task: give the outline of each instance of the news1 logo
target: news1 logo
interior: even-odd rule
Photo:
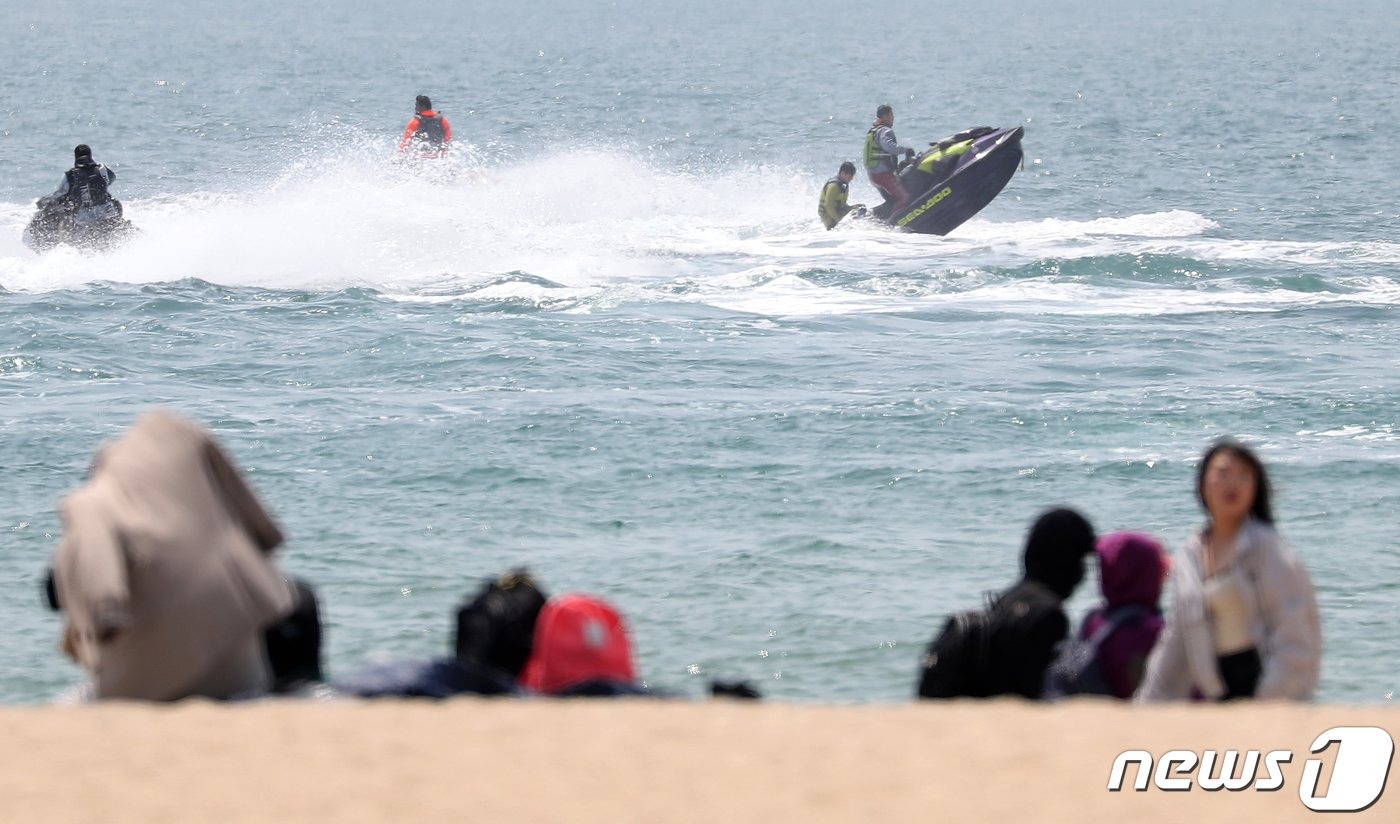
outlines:
[[[1194,785],[1208,792],[1254,790],[1260,792],[1278,791],[1286,784],[1282,765],[1293,761],[1293,751],[1277,750],[1261,755],[1261,751],[1207,750],[1199,754],[1189,750],[1171,750],[1156,759],[1144,749],[1121,752],[1112,765],[1107,787],[1112,792],[1121,792],[1129,763],[1138,765],[1132,786],[1135,791],[1146,791],[1150,780],[1160,791],[1190,791]],[[1394,742],[1386,730],[1376,727],[1333,727],[1315,737],[1309,752],[1320,755],[1336,745],[1336,752],[1326,792],[1320,797],[1317,792],[1324,761],[1312,757],[1305,762],[1299,788],[1299,798],[1308,809],[1319,812],[1358,812],[1372,806],[1383,794],[1394,751]],[[1266,775],[1258,776],[1261,761]]]

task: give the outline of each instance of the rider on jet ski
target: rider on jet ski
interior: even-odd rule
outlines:
[[[110,185],[116,180],[116,173],[104,166],[93,161],[90,148],[83,143],[74,148],[75,161],[55,193],[38,199],[36,212],[24,231],[23,243],[39,254],[64,244],[86,251],[103,251],[128,238],[137,231],[124,217],[121,203],[110,195]]]
[[[883,195],[885,202],[873,210],[876,216],[885,219],[904,206],[910,197],[898,180],[899,155],[911,158],[917,153],[914,149],[899,145],[893,132],[894,114],[891,106],[883,104],[876,109],[876,119],[867,134],[864,147],[864,161],[869,179]]]
[[[71,212],[73,223],[79,227],[89,227],[122,218],[121,203],[111,196],[108,186],[116,180],[116,173],[104,165],[93,162],[91,149],[85,144],[78,144],[74,150],[74,167],[67,171],[59,187],[52,195],[40,199],[38,205],[41,210],[59,210]]]
[[[409,121],[401,138],[398,149],[399,155],[418,158],[438,158],[446,156],[452,139],[451,125],[446,118],[434,110],[430,98],[425,95],[417,95],[415,102],[415,115]]]
[[[827,230],[833,229],[847,214],[854,212],[859,217],[863,217],[866,212],[865,206],[861,204],[847,204],[848,188],[855,174],[855,165],[850,162],[843,162],[839,168],[838,175],[827,181],[822,190],[819,201],[818,214]]]

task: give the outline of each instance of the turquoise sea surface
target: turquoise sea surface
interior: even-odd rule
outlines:
[[[9,8],[0,35],[0,484],[1,702],[43,702],[81,677],[57,649],[60,619],[42,605],[40,582],[58,533],[57,500],[81,481],[95,449],[151,404],[169,404],[212,427],[285,527],[284,566],[321,588],[332,676],[374,657],[448,653],[454,607],[487,577],[527,564],[549,590],[602,593],[628,616],[641,673],[651,685],[698,696],[711,677],[751,679],[775,699],[907,701],[921,651],[946,614],[1014,581],[1024,530],[1044,507],[1075,505],[1101,530],[1148,529],[1176,550],[1202,518],[1192,489],[1196,460],[1213,437],[1233,434],[1257,446],[1275,479],[1277,521],[1317,583],[1325,636],[1321,700],[1383,703],[1400,684],[1395,621],[1400,614],[1400,211],[1395,157],[1400,28],[1390,2],[1270,0],[1249,4],[999,0],[947,8],[897,2],[865,7],[825,0],[531,3],[57,0]],[[987,210],[945,239],[855,224],[824,232],[814,213],[821,184],[859,151],[876,104],[894,105],[900,139],[919,145],[972,125],[1025,126],[1026,165]],[[80,141],[121,175],[114,188],[142,235],[111,255],[33,254],[19,240],[35,199],[57,185]],[[459,150],[440,173],[422,174],[390,163],[418,93],[451,119]],[[1078,616],[1098,600],[1093,574],[1069,606]],[[851,201],[879,200],[861,174]]]

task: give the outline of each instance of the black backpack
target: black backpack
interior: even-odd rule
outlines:
[[[1110,696],[1114,694],[1098,656],[1099,649],[1105,640],[1119,627],[1151,613],[1147,607],[1137,604],[1125,604],[1107,611],[1103,624],[1088,638],[1074,638],[1062,643],[1054,660],[1046,670],[1043,698],[1052,700],[1074,695],[1097,695]]]
[[[457,661],[464,665],[492,667],[514,679],[518,677],[530,655],[536,620],[547,598],[526,571],[522,569],[510,572],[497,581],[489,582],[472,601],[460,608],[457,614],[455,650]]]
[[[440,115],[429,116],[420,112],[417,116],[419,120],[419,126],[412,138],[416,142],[436,148],[442,148],[445,142],[445,131],[442,119]]]
[[[992,637],[995,629],[996,610],[989,604],[986,608],[955,613],[948,618],[941,632],[934,638],[921,662],[922,672],[918,690],[918,698],[987,697],[996,693],[991,683],[989,662]]]
[[[106,180],[99,166],[90,161],[76,165],[66,173],[69,186],[69,199],[75,207],[80,208],[105,204],[112,200]]]

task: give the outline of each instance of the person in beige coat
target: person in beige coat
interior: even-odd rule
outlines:
[[[87,481],[61,502],[62,534],[53,558],[55,594],[66,619],[62,647],[91,674],[94,697],[163,700],[194,696],[223,697],[266,690],[271,679],[262,646],[263,629],[288,615],[293,605],[293,589],[269,556],[282,541],[282,534],[206,428],[159,407],[141,416],[120,438],[100,448]]]
[[[1319,611],[1313,584],[1301,561],[1273,526],[1268,479],[1262,464],[1250,449],[1232,441],[1220,441],[1207,452],[1198,471],[1197,492],[1209,518],[1173,562],[1174,596],[1166,627],[1149,660],[1137,700],[1146,702],[1184,699],[1227,700],[1245,698],[1303,701],[1312,699],[1318,683],[1322,643]]]

